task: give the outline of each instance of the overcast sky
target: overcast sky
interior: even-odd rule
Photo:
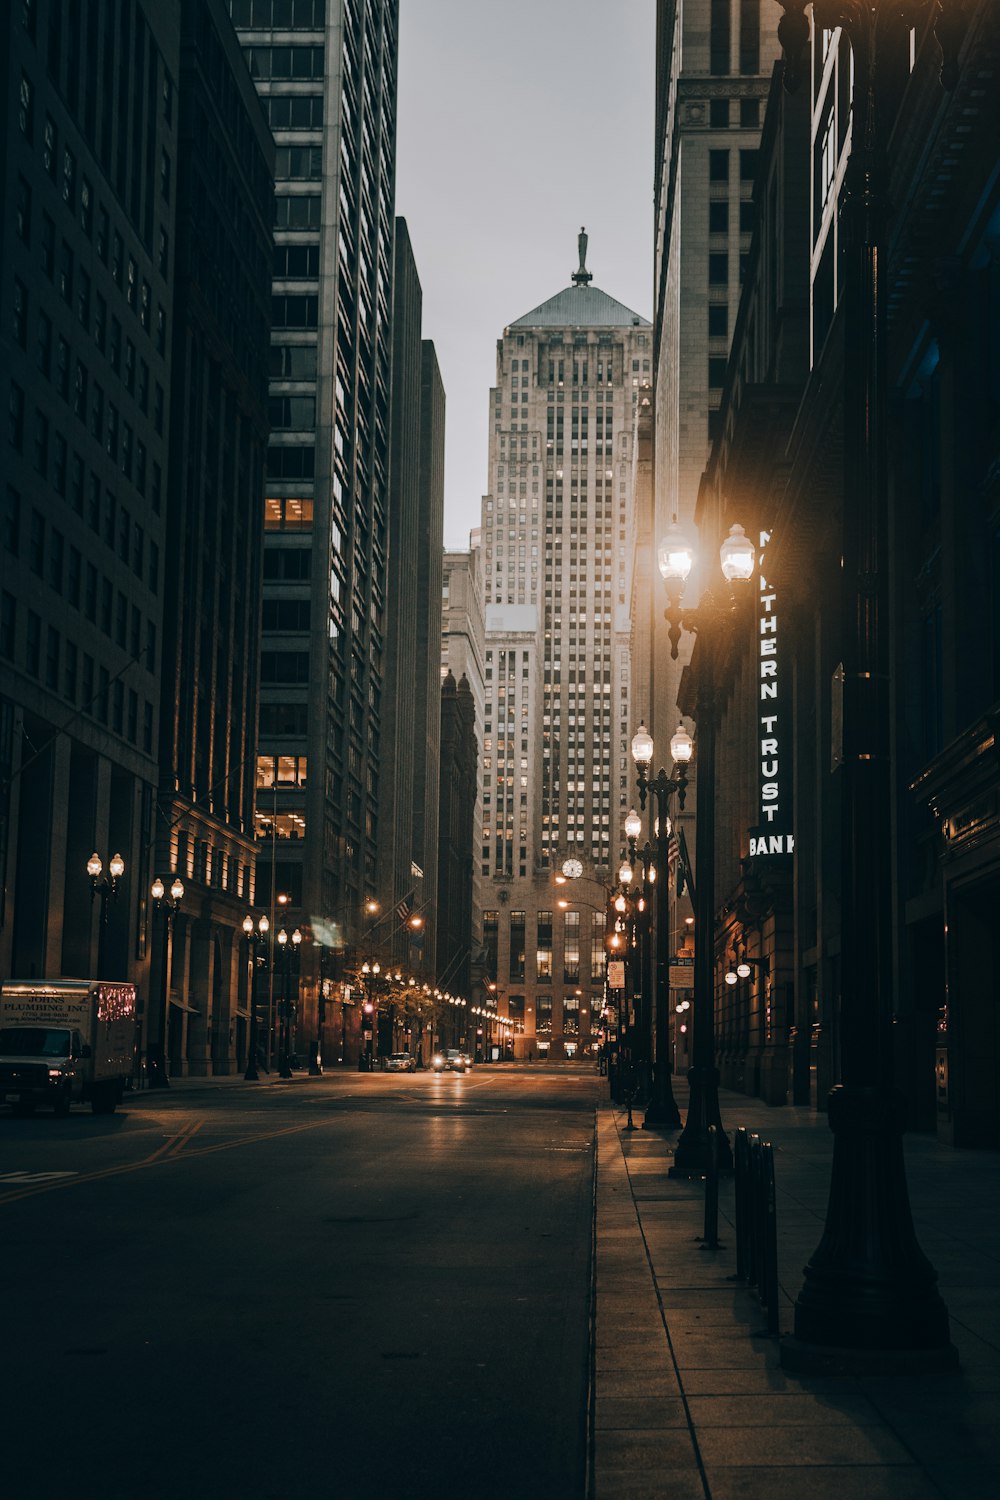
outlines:
[[[495,377],[495,346],[504,326],[568,285],[577,264],[577,233],[586,225],[593,283],[647,318],[652,314],[652,186],[655,0],[401,0],[396,211],[406,218],[423,291],[423,335],[435,342],[446,393],[445,546],[465,549],[470,528],[478,524],[487,475],[488,393]]]

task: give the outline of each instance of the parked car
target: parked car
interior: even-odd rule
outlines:
[[[410,1053],[398,1052],[390,1055],[387,1060],[386,1065],[387,1071],[411,1071],[415,1070],[416,1063],[415,1059]]]
[[[466,1071],[466,1063],[462,1053],[456,1049],[447,1049],[442,1052],[435,1053],[432,1059],[432,1067],[435,1072],[452,1071],[463,1073]]]

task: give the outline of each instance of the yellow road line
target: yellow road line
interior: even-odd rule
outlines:
[[[171,1160],[176,1160],[186,1142],[203,1121],[197,1123],[178,1140],[176,1136],[159,1147],[149,1156],[133,1163],[122,1164],[77,1176],[0,1195],[0,1206],[38,1195],[62,1186],[96,1181],[141,1170]],[[234,1140],[196,1148],[186,1153],[188,1158],[244,1146],[294,1133],[299,1133],[331,1123],[333,1118],[318,1120]]]

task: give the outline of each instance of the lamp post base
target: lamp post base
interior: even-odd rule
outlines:
[[[805,1268],[805,1281],[795,1306],[795,1340],[788,1357],[799,1361],[795,1368],[805,1369],[805,1359],[866,1370],[881,1359],[886,1371],[903,1368],[923,1371],[957,1369],[957,1355],[950,1342],[948,1311],[937,1289],[937,1275],[917,1243],[909,1204],[902,1147],[903,1100],[871,1088],[835,1087],[828,1097],[829,1123],[835,1139],[827,1217],[820,1244]]]
[[[666,1063],[654,1062],[652,1066],[652,1079],[649,1098],[642,1125],[642,1129],[664,1128],[671,1129],[680,1127],[682,1122],[678,1106],[673,1094],[669,1067]]]
[[[712,1157],[712,1140],[709,1134],[709,1126],[715,1125],[718,1172],[729,1175],[734,1170],[730,1143],[722,1125],[718,1096],[719,1071],[713,1066],[707,1068],[695,1066],[689,1070],[690,1099],[686,1123],[675,1148],[674,1164],[668,1170],[668,1177],[689,1179],[708,1175]]]

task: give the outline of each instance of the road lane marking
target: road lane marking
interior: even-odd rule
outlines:
[[[177,1137],[172,1137],[148,1156],[132,1163],[126,1163],[88,1173],[81,1173],[70,1179],[40,1183],[0,1194],[0,1206],[73,1185],[96,1181],[141,1170],[177,1159],[191,1132],[185,1133],[179,1145]],[[332,1112],[330,1117],[206,1146],[196,1147],[185,1153],[185,1159],[214,1153],[319,1128],[344,1117]]]
[[[38,1172],[17,1171],[0,1175],[0,1183],[8,1183],[18,1186],[58,1179],[73,1177],[79,1174],[73,1171],[60,1171]]]

